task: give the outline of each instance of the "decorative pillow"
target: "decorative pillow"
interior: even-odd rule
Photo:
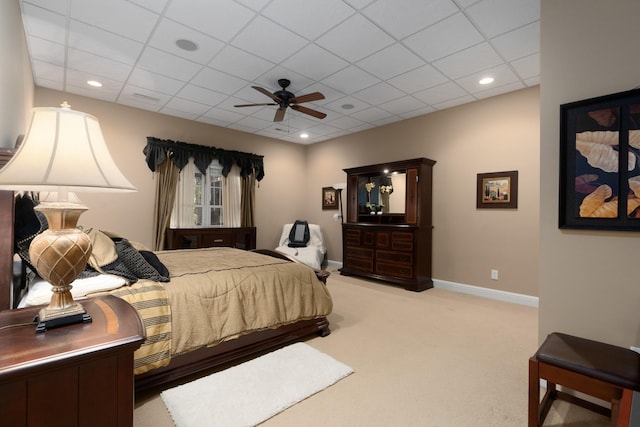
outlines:
[[[139,250],[140,253],[149,264],[162,276],[168,278],[170,274],[167,268],[152,251],[146,250]]]
[[[119,258],[129,271],[131,271],[137,278],[150,280],[160,282],[167,282],[170,280],[168,276],[168,271],[164,265],[158,260],[153,260],[153,263],[161,265],[161,270],[166,273],[164,275],[145,259],[145,256],[131,245],[127,239],[122,238],[115,241],[116,249]]]
[[[71,283],[72,286],[71,293],[74,299],[83,297],[92,293],[106,291],[116,289],[126,284],[125,278],[112,275],[101,275],[93,277],[81,279],[77,279]],[[29,290],[26,296],[26,305],[31,306],[36,305],[49,304],[52,294],[52,287],[49,282],[42,280],[33,281],[29,286]]]
[[[14,250],[33,272],[37,271],[30,261],[29,252],[29,247],[33,239],[48,228],[48,223],[43,213],[33,210],[37,203],[28,194],[23,195],[18,195],[15,200],[15,214],[14,237]]]
[[[92,242],[92,252],[88,264],[93,268],[100,271],[102,267],[113,263],[117,261],[118,255],[114,241],[105,233],[96,229],[91,228],[85,230]]]

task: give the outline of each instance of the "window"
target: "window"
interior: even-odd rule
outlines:
[[[200,227],[219,227],[223,225],[223,184],[222,167],[218,162],[213,162],[207,169],[206,174],[203,174],[195,167],[194,182],[194,200],[193,225]]]
[[[222,175],[222,166],[216,161],[212,162],[203,175],[195,166],[192,157],[188,164],[182,169],[178,183],[176,196],[171,216],[170,228],[219,227],[239,227],[241,223],[241,185],[240,168],[234,165],[225,179]]]

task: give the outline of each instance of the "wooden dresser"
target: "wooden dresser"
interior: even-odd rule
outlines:
[[[422,158],[346,169],[347,177],[347,210],[346,221],[343,225],[343,264],[341,275],[357,275],[402,285],[409,290],[420,291],[434,287],[431,276],[432,208],[432,166],[436,163],[432,160]]]
[[[167,229],[165,242],[166,249],[178,249],[201,248],[222,246],[223,247],[233,247],[241,249],[250,250],[256,248],[256,227],[238,227],[236,228],[197,228]]]
[[[133,425],[134,392],[133,353],[143,342],[145,334],[141,319],[133,307],[123,300],[113,296],[80,300],[85,309],[92,317],[92,322],[76,324],[52,329],[36,334],[35,324],[31,324],[39,308],[29,308],[0,312],[0,424],[10,426],[46,427],[101,426],[121,427]]]

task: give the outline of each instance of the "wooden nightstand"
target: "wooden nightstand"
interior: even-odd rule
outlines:
[[[0,424],[10,426],[65,426],[132,426],[134,401],[133,352],[144,342],[145,334],[143,324],[135,309],[122,299],[111,296],[81,300],[85,310],[92,316],[92,323],[70,325],[35,334],[35,325],[8,327],[32,322],[39,308],[30,308],[0,312],[0,415]]]

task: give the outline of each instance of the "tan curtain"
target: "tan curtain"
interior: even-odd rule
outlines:
[[[255,226],[254,221],[255,192],[256,177],[254,173],[242,178],[241,214],[241,227],[251,227]]]
[[[157,166],[156,173],[155,200],[153,232],[154,236],[154,250],[160,250],[164,249],[164,244],[166,229],[169,223],[176,194],[179,172],[178,168],[174,164],[167,156],[164,162]]]
[[[194,163],[194,159],[190,157],[189,161],[179,173],[179,181],[176,186],[177,190],[171,214],[170,225],[171,228],[190,228],[194,226],[194,207],[195,203],[194,199],[195,183],[194,177],[196,168]]]
[[[240,227],[242,215],[241,209],[242,197],[242,181],[240,171],[240,167],[233,165],[227,176],[223,178],[223,221],[224,227]]]

